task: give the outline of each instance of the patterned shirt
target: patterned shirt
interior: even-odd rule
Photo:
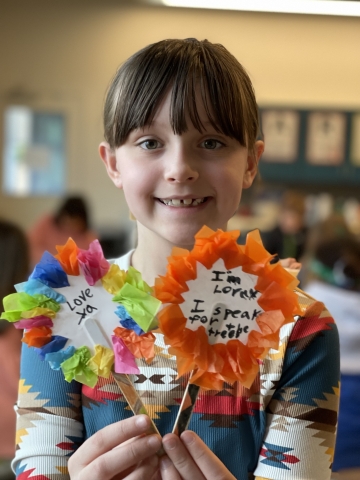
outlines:
[[[271,350],[260,364],[259,373],[251,388],[247,389],[236,383],[232,385],[224,383],[222,391],[200,391],[188,428],[197,433],[238,480],[246,480],[261,477],[274,480],[330,480],[333,459],[339,396],[339,340],[336,326],[333,319],[323,304],[299,294],[299,304],[307,307],[303,316],[281,328],[279,350]],[[132,413],[114,380],[100,378],[94,389],[73,381],[67,384],[61,371],[51,370],[47,362],[43,362],[34,350],[23,345],[21,375],[17,412],[17,452],[13,463],[17,480],[68,480],[67,462],[69,457],[86,439],[105,426],[129,417]],[[140,373],[130,377],[162,436],[172,430],[188,378],[177,378],[176,360],[168,352],[161,333],[156,333],[155,357],[151,364],[138,360]],[[115,262],[125,271],[129,266],[129,254]]]

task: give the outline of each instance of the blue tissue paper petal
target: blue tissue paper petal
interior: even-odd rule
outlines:
[[[126,309],[123,305],[119,305],[115,311],[115,313],[120,319],[120,324],[125,328],[133,330],[137,335],[141,335],[145,333],[144,332],[141,328],[132,318],[128,313]]]
[[[137,323],[131,318],[130,319],[120,320],[120,323],[124,328],[133,330],[137,335],[141,335],[145,333]]]
[[[123,305],[118,305],[120,306],[117,306],[115,313],[120,319],[124,320],[130,318],[131,318],[126,309]]]
[[[51,341],[42,347],[40,348],[36,348],[35,346],[34,350],[40,356],[41,360],[45,360],[47,354],[57,352],[61,350],[66,344],[68,340],[68,338],[60,336],[54,335],[56,336],[53,336]]]
[[[47,251],[45,251],[39,263],[35,267],[29,279],[36,279],[50,287],[57,288],[65,287],[70,285],[66,273],[57,259]]]
[[[16,292],[24,292],[32,296],[35,294],[42,294],[51,299],[52,299],[58,303],[65,303],[66,299],[63,295],[54,290],[48,286],[36,279],[30,279],[26,282],[20,283],[15,285]]]
[[[75,346],[70,346],[65,349],[66,350],[61,350],[57,352],[47,353],[45,356],[45,360],[49,362],[50,367],[54,370],[60,370],[61,366],[62,363],[73,356],[76,350]]]

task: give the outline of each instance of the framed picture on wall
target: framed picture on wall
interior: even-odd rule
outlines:
[[[261,116],[262,128],[266,147],[262,159],[264,161],[282,163],[291,163],[295,161],[298,155],[299,134],[300,116],[295,110],[284,110],[273,109],[263,111]]]
[[[66,118],[63,112],[44,110],[40,108],[32,108],[27,105],[14,104],[5,106],[4,115],[3,170],[2,174],[3,192],[8,195],[15,196],[24,196],[59,195],[63,194],[66,188]]]
[[[346,130],[346,115],[340,112],[311,112],[307,118],[306,158],[307,162],[313,165],[321,165],[334,166],[343,164],[345,160]]]

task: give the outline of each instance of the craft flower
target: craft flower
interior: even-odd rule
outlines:
[[[70,382],[74,379],[91,387],[95,385],[99,375],[108,379],[113,367],[117,373],[139,373],[135,358],[144,358],[149,362],[154,356],[154,335],[143,331],[156,326],[156,314],[162,302],[152,296],[152,289],[142,278],[141,273],[130,267],[128,272],[122,271],[117,264],[110,265],[104,257],[100,244],[97,240],[91,243],[88,250],[80,250],[70,237],[64,246],[56,246],[58,253],[54,258],[49,252],[45,252],[40,262],[34,269],[28,281],[15,285],[17,293],[11,294],[3,299],[4,311],[0,317],[14,323],[16,328],[25,330],[22,341],[32,347],[42,360],[48,361],[51,368],[62,371],[66,380]],[[123,328],[118,327],[119,321],[123,323]],[[98,337],[95,342],[94,335]]]
[[[245,245],[237,245],[238,231],[231,232],[215,231],[204,226],[195,237],[195,245],[191,252],[178,249],[174,249],[169,261],[166,275],[156,280],[155,287],[155,296],[167,304],[158,314],[159,326],[165,337],[165,342],[170,345],[169,353],[176,355],[179,376],[193,370],[191,382],[209,389],[221,389],[224,381],[231,383],[238,381],[249,389],[259,371],[259,363],[266,355],[270,348],[277,348],[279,343],[279,330],[285,323],[293,321],[293,317],[301,312],[294,289],[299,282],[278,264],[270,264],[272,256],[264,249],[258,231],[249,232]]]

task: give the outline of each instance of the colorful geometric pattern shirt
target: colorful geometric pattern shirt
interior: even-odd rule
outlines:
[[[279,350],[270,350],[266,358],[261,362],[258,376],[249,390],[236,383],[232,385],[224,383],[222,391],[200,391],[188,428],[197,433],[238,480],[246,480],[258,477],[275,480],[329,480],[333,461],[339,394],[339,343],[336,325],[324,305],[299,294],[299,303],[307,308],[304,316],[281,328]],[[113,379],[100,378],[94,389],[73,381],[67,384],[61,371],[53,371],[32,349],[23,345],[21,375],[17,411],[17,451],[13,464],[17,480],[68,480],[67,462],[72,453],[89,437],[108,424],[130,417],[132,413]],[[161,334],[156,334],[155,357],[151,364],[139,360],[138,365],[141,373],[130,377],[161,434],[171,432],[188,378],[177,378],[176,359],[169,354]],[[128,269],[130,256],[126,255],[115,262],[123,269]]]

